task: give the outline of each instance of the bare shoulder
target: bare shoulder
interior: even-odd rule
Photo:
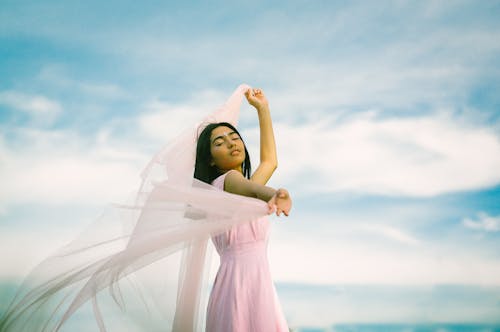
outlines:
[[[239,172],[235,170],[230,170],[225,177],[224,182],[224,191],[241,195],[253,197],[255,196],[254,191],[254,185],[251,181],[247,179]]]
[[[229,170],[226,174],[224,181],[224,190],[227,191],[231,191],[227,189],[229,189],[233,186],[246,180],[248,180],[241,173],[235,170]]]

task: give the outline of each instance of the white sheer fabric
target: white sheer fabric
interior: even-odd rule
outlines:
[[[79,237],[37,266],[26,279],[12,303],[0,321],[0,331],[46,331],[63,330],[66,322],[82,305],[91,300],[97,324],[102,332],[106,330],[108,317],[102,314],[98,304],[106,293],[101,291],[107,288],[113,300],[124,310],[136,307],[139,302],[150,312],[158,312],[162,315],[161,326],[150,326],[148,330],[200,331],[204,329],[205,309],[202,288],[207,282],[207,243],[211,236],[225,231],[235,225],[266,215],[268,210],[265,202],[220,191],[209,185],[193,178],[197,133],[207,124],[213,122],[229,122],[236,126],[244,93],[250,86],[240,85],[224,105],[204,119],[201,123],[190,128],[154,156],[141,175],[143,181],[132,203],[112,206]],[[166,280],[164,288],[155,290],[153,284],[148,284],[148,274],[140,274],[160,261],[182,252],[180,264],[168,265],[154,273],[154,278]],[[138,287],[147,287],[134,290],[132,301],[121,291],[131,283]]]

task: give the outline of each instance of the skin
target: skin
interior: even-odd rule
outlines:
[[[221,126],[216,128],[212,131],[210,140],[212,145],[210,146],[212,158],[211,166],[216,165],[219,169],[224,171],[235,170],[242,173],[242,164],[246,158],[243,142],[237,133],[230,128],[225,126]]]
[[[269,213],[275,212],[278,216],[283,212],[287,217],[293,203],[287,190],[282,188],[276,190],[265,185],[277,168],[277,158],[276,149],[272,124],[268,102],[262,90],[258,89],[248,89],[245,94],[249,104],[255,107],[259,118],[260,136],[260,164],[249,180],[244,177],[242,173],[242,164],[245,158],[244,144],[240,137],[228,127],[222,126],[215,128],[211,134],[211,151],[212,159],[211,164],[214,165],[224,173],[229,172],[226,176],[224,186],[225,191],[245,196],[257,198],[268,202],[269,209]]]

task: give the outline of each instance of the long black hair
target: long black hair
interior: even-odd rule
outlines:
[[[214,123],[208,124],[198,136],[194,177],[204,182],[211,184],[211,182],[223,173],[215,166],[211,165],[212,158],[211,151],[211,135],[213,130],[218,127],[223,126],[229,127],[241,137],[241,136],[235,127],[229,123],[225,122],[218,123]],[[246,178],[250,179],[251,168],[250,157],[245,144],[243,142],[245,153],[245,159],[242,165],[243,174]]]

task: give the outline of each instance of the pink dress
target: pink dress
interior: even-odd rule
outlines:
[[[206,332],[254,332],[289,331],[276,292],[271,276],[267,256],[267,246],[270,228],[269,220],[264,216],[249,223],[241,224],[222,234],[212,237],[213,242],[220,257],[220,266],[210,295],[207,312]],[[223,191],[226,173],[215,179],[212,184]]]

